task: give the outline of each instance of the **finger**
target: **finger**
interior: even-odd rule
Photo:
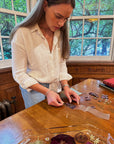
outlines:
[[[73,93],[74,95],[74,97],[76,97],[80,99],[80,97],[77,93]]]
[[[78,105],[79,103],[80,97],[77,95],[71,95],[72,99],[77,102]]]
[[[58,104],[59,103],[63,105],[64,103],[60,97],[57,97]]]
[[[67,95],[67,97],[70,103],[72,102],[72,100],[71,96]]]
[[[79,104],[79,100],[78,100],[75,98],[73,98],[73,101],[77,102],[77,104]]]
[[[51,105],[56,106],[62,106],[63,104],[64,103],[60,103],[56,101],[55,100],[52,104],[51,102]]]
[[[80,98],[76,97],[77,104],[79,104],[79,99]]]

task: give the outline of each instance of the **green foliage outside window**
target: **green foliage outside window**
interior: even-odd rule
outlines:
[[[74,10],[73,11],[72,16],[70,22],[70,28],[69,33],[71,50],[70,52],[70,56],[109,56],[110,52],[111,44],[112,32],[113,22],[113,18],[102,18],[98,19],[98,18],[91,20],[92,19],[87,19],[86,16],[98,16],[99,14],[99,18],[102,15],[113,15],[114,11],[113,5],[114,7],[114,1],[112,0],[84,0],[75,0],[76,4],[76,6]],[[80,16],[85,16],[85,17],[84,21],[83,18],[79,17]],[[76,19],[72,19],[74,15],[75,17],[76,15]]]
[[[0,0],[0,8],[2,8],[12,10],[12,5],[11,0]]]
[[[21,16],[17,16],[17,24],[24,20],[25,17]]]
[[[101,0],[100,4],[101,2],[100,7],[100,15],[113,15],[114,13],[114,0]]]
[[[5,36],[9,37],[9,36],[11,32],[11,31],[15,25],[16,23],[20,23],[25,17],[20,15],[16,15],[16,21],[15,23],[15,18],[14,14],[7,13],[7,10],[6,12],[6,13],[0,13],[0,32],[1,36]],[[0,8],[8,9],[8,10],[12,10],[24,13],[28,12],[27,11],[26,0],[13,0],[13,4],[11,0],[1,0],[0,3]],[[9,38],[1,38],[3,53],[4,51],[3,55],[4,53],[4,59],[11,59],[11,46],[9,42]],[[3,59],[2,54],[1,47],[1,43],[0,46],[0,60],[2,60]]]
[[[26,1],[27,0],[13,0],[13,4],[12,5],[12,1],[10,0],[0,0],[0,8],[2,8],[11,10],[15,9],[13,10],[26,13],[27,12]],[[13,5],[13,7],[11,6]]]
[[[0,19],[1,31],[1,35],[4,36],[9,36],[12,29],[15,25],[15,20],[14,15],[5,13],[0,13]]]
[[[11,59],[11,46],[9,42],[9,39],[7,38],[2,38],[2,42],[4,54],[4,58],[7,59]]]
[[[85,18],[84,21],[81,17],[80,19],[70,20],[70,24],[69,35],[70,40],[69,40],[71,48],[70,55],[73,56],[109,56],[110,52],[111,42],[112,32],[113,20],[112,18],[108,19],[97,19],[93,21],[88,20],[90,19]],[[75,0],[76,4],[75,8],[73,11],[71,18],[74,16],[78,17],[81,16],[95,16],[100,15],[98,16],[107,15],[113,15],[114,11],[113,7],[114,5],[114,1],[112,0],[100,0],[100,3],[99,0]],[[12,29],[15,25],[16,23],[20,23],[25,17],[21,15],[16,15],[16,22],[14,14],[0,12],[0,32],[1,36],[6,36],[6,38],[1,38],[2,47],[1,51],[1,44],[0,47],[0,60],[2,60],[2,51],[4,52],[4,59],[11,59],[11,47],[9,43],[9,39],[7,38],[10,34]],[[13,0],[13,4],[11,0],[0,0],[0,8],[17,11],[19,12],[26,13],[27,11],[26,0]]]
[[[27,12],[26,1],[27,0],[15,0],[13,1],[14,5],[14,10],[17,11],[23,12],[26,13]]]

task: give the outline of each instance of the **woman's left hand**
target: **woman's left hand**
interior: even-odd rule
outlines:
[[[79,95],[68,87],[66,87],[68,86],[64,87],[64,92],[70,103],[72,102],[72,100],[77,102],[78,105],[79,103],[80,98]]]

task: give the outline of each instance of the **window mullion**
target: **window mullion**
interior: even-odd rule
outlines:
[[[84,33],[84,25],[85,19],[83,18],[83,22],[82,31],[82,39],[81,52],[81,57],[83,54],[83,45]],[[85,0],[84,0],[83,9],[83,16],[85,15]]]
[[[100,5],[101,1],[99,0],[98,12],[98,17],[100,14]]]
[[[12,6],[12,10],[14,10],[14,7],[13,0],[11,0]]]
[[[15,25],[17,25],[17,19],[16,14],[14,14],[15,20]]]
[[[99,18],[98,20],[97,31],[96,40],[96,44],[95,53],[95,57],[97,53],[97,49],[98,39],[99,27]]]
[[[83,46],[84,34],[84,25],[85,19],[83,19],[83,23],[82,30],[82,42],[81,53],[81,57],[83,54]]]
[[[114,15],[91,15],[89,16],[72,16],[71,19],[73,20],[86,19],[91,19],[89,18],[96,19],[96,18],[99,19],[97,18],[105,19],[109,19],[110,17],[110,19],[114,18]]]
[[[1,13],[14,14],[22,16],[27,16],[27,13],[20,12],[18,11],[10,10],[2,8],[0,8],[0,11]]]
[[[2,43],[1,30],[0,32],[0,40],[1,48],[2,60],[4,60],[4,55]]]
[[[31,12],[30,11],[30,0],[26,0],[27,8],[27,13]]]
[[[113,25],[112,34],[111,45],[111,49],[110,54],[113,54],[111,55],[111,59],[114,63],[114,18],[113,21]]]
[[[83,9],[83,17],[85,14],[85,0],[84,0]]]
[[[96,38],[96,44],[95,53],[95,57],[97,54],[97,49],[98,39],[99,27],[99,23],[100,19],[98,18],[97,33]],[[100,17],[100,0],[99,0],[98,13],[98,17]]]

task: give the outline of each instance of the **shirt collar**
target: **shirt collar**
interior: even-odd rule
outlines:
[[[32,33],[38,30],[38,24],[36,24],[30,28]]]
[[[44,38],[43,34],[42,33],[38,24],[36,24],[30,28],[32,33],[36,31],[38,31],[39,35],[40,35]],[[58,37],[59,39],[60,34],[60,30],[56,30],[54,33],[54,36],[55,42],[56,44]]]

